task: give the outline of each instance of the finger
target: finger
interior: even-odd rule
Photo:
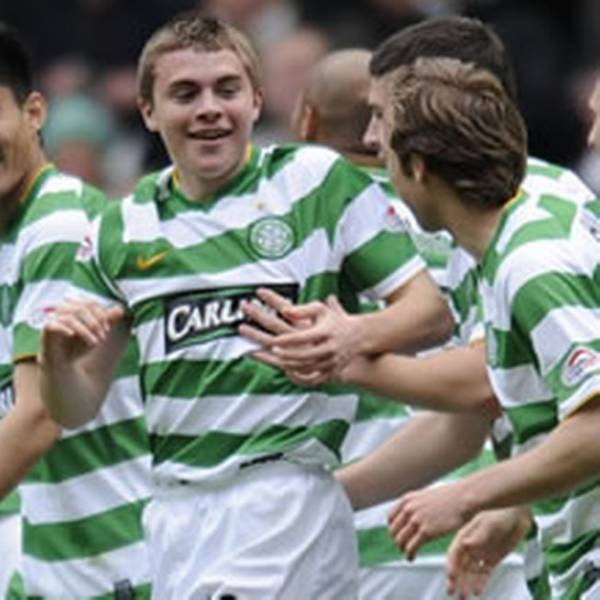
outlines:
[[[251,353],[252,358],[253,358],[263,363],[276,368],[282,369],[282,366],[278,360],[276,356],[271,353],[264,351],[258,351]]]
[[[294,321],[305,319],[312,321],[316,321],[320,317],[327,313],[327,308],[322,302],[311,302],[306,304],[298,306],[289,305],[289,306],[282,308],[281,312],[284,317],[289,320]]]
[[[105,310],[96,303],[68,303],[56,311],[57,318],[68,319],[70,323],[77,323],[82,326],[95,337],[99,341],[104,339],[109,328]]]
[[[282,312],[283,310],[293,306],[289,299],[284,297],[270,289],[266,288],[259,288],[256,293],[257,297],[259,298],[266,304],[278,312]]]
[[[286,371],[286,375],[295,383],[304,386],[316,386],[328,381],[329,377],[326,373],[322,373],[318,371],[314,371],[310,373],[302,373],[291,371]]]
[[[257,328],[247,324],[243,324],[239,326],[238,331],[241,335],[250,339],[257,343],[265,348],[271,348],[276,342],[276,337]]]
[[[335,354],[328,343],[317,345],[308,343],[302,344],[295,344],[289,343],[289,339],[293,334],[288,335],[282,335],[277,338],[277,342],[278,354],[283,360],[294,361],[301,363],[320,362],[335,359]]]
[[[416,523],[412,521],[406,521],[401,525],[396,526],[394,535],[393,535],[396,545],[404,551],[406,551],[406,547],[407,543],[416,531],[417,527]]]
[[[287,359],[278,351],[280,347],[276,346],[273,349],[273,353],[277,355],[281,362],[282,366],[285,370],[294,371],[305,374],[316,372],[314,371],[326,372],[333,376],[337,366],[336,362],[332,360],[293,360]]]
[[[268,311],[261,307],[251,302],[244,302],[242,305],[242,312],[247,318],[261,326],[264,329],[273,334],[280,334],[293,331],[293,327],[275,313]]]
[[[343,315],[347,313],[338,299],[335,295],[329,295],[327,298],[326,303],[329,307],[337,313]]]
[[[418,550],[428,539],[427,535],[423,532],[422,528],[418,528],[413,531],[412,535],[406,540],[405,545],[407,558],[410,562],[415,558]]]
[[[125,309],[121,306],[117,305],[113,305],[106,309],[106,317],[109,323],[113,325],[117,323],[124,318],[125,314]]]
[[[87,345],[91,347],[95,346],[101,342],[103,338],[100,336],[83,321],[75,316],[65,317],[61,320],[61,324],[66,328],[72,331],[72,335],[68,337],[77,338],[82,341]]]
[[[281,335],[278,341],[278,345],[282,347],[302,347],[322,343],[327,338],[328,334],[321,329],[323,328],[313,325],[311,327],[305,328]]]
[[[406,497],[403,497],[394,505],[388,514],[388,525],[391,531],[392,531],[403,526],[405,521],[408,517],[404,509],[405,509]]]

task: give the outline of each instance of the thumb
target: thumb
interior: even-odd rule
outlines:
[[[327,298],[326,303],[333,311],[340,315],[345,315],[346,311],[335,295],[329,295]]]
[[[125,316],[125,311],[123,307],[119,305],[114,305],[106,308],[106,317],[110,324],[113,325],[119,322]]]

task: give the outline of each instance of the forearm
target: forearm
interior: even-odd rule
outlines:
[[[83,365],[81,361],[64,364],[60,364],[45,360],[41,369],[41,396],[52,418],[61,425],[67,428],[77,428],[90,420],[97,414],[107,389],[107,385],[95,378]]]
[[[419,273],[387,299],[388,306],[380,311],[354,316],[355,323],[358,333],[356,337],[358,350],[362,354],[375,354],[385,352],[400,352],[409,354],[441,344],[448,339],[452,332],[453,320],[447,304],[438,288],[428,274],[424,271]]]
[[[457,491],[460,495],[466,511],[470,514],[482,510],[530,503],[547,498],[556,497],[569,491],[600,475],[600,394],[573,415],[564,421],[537,447],[513,459],[501,462],[462,481]]]
[[[42,407],[36,411],[24,411],[15,407],[7,416],[0,421],[0,500],[19,484],[31,468],[39,459],[54,443],[60,435],[60,428]]]
[[[496,405],[493,392],[486,372],[484,344],[478,344],[474,346],[445,350],[429,356],[418,358],[386,354],[366,362],[356,363],[356,369],[351,365],[347,370],[350,382],[361,387],[366,387],[379,394],[398,401],[434,410],[451,411],[481,411],[490,415]]]
[[[358,510],[392,499],[408,491],[428,484],[470,460],[479,453],[489,430],[489,421],[478,416],[425,413],[414,417],[392,438],[366,457],[337,471],[335,476],[345,488],[354,508]]]

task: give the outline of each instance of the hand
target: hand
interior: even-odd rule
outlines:
[[[43,327],[41,341],[41,364],[65,364],[65,361],[74,361],[86,355],[88,351],[104,341],[111,328],[124,317],[124,311],[122,307],[116,306],[105,308],[93,301],[67,301],[55,308],[47,322]]]
[[[503,509],[483,511],[474,516],[470,521],[459,530],[450,547],[447,556],[447,591],[449,595],[458,594],[460,600],[465,600],[470,595],[478,596],[482,594],[495,568],[521,541],[531,526],[531,517],[527,507],[511,507]]]
[[[334,296],[330,296],[326,303],[314,302],[301,306],[294,306],[280,296],[269,290],[260,289],[257,294],[260,298],[283,317],[275,320],[258,307],[248,304],[244,308],[245,314],[269,331],[265,333],[246,325],[240,326],[240,332],[268,349],[272,354],[270,363],[283,368],[286,372],[293,373],[305,383],[313,383],[334,377],[350,362],[356,352],[358,332],[355,317],[348,315]]]
[[[395,543],[407,556],[408,560],[413,560],[417,551],[424,543],[442,536],[461,527],[471,516],[462,504],[458,487],[461,483],[454,483],[427,488],[404,495],[392,510],[388,518],[388,526]]]

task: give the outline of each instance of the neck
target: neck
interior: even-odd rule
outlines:
[[[364,167],[377,167],[381,168],[385,166],[384,165],[379,157],[375,154],[368,154],[363,152],[347,151],[342,151],[343,156],[350,162],[356,165]]]
[[[229,171],[219,176],[212,178],[203,177],[192,171],[185,172],[176,166],[173,177],[176,184],[190,202],[204,202],[210,200],[212,196],[235,178],[251,158],[252,145],[248,145],[242,160]]]
[[[41,170],[48,162],[41,148],[38,148],[30,159],[30,163],[26,171],[16,184],[0,201],[2,209],[0,211],[0,231],[5,231],[18,210],[20,205],[24,203],[34,182]]]
[[[501,208],[486,211],[461,204],[449,220],[448,228],[454,237],[457,243],[473,256],[478,263],[481,262],[488,246],[498,226],[502,212]]]

